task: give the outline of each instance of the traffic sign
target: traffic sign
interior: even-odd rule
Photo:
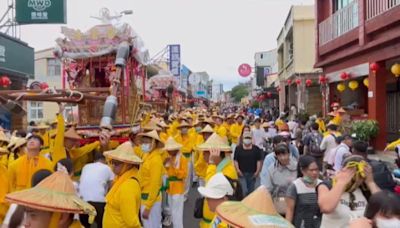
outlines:
[[[238,69],[238,71],[239,75],[243,77],[247,77],[251,74],[252,70],[252,68],[249,64],[243,63],[245,64],[241,64]]]

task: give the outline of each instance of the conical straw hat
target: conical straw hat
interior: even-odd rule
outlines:
[[[76,131],[74,127],[72,127],[68,129],[64,134],[64,138],[74,139],[77,140],[81,140],[82,138]]]
[[[261,186],[256,190],[241,201],[240,202],[230,201],[225,202],[219,205],[216,210],[217,215],[225,222],[234,227],[246,228],[257,227],[263,228],[290,227],[294,227],[292,224],[279,215],[274,206],[272,198],[265,186]]]
[[[132,143],[129,141],[126,142],[118,146],[116,149],[109,151],[104,152],[104,156],[108,158],[126,163],[133,164],[138,164],[142,163],[142,160],[137,156],[136,156],[134,152]]]
[[[0,131],[0,140],[1,142],[5,142],[9,143],[10,142],[9,138],[5,135],[4,131]]]
[[[169,151],[173,151],[178,150],[182,148],[182,145],[176,142],[176,141],[173,137],[169,137],[166,141],[163,150]]]
[[[214,132],[213,128],[209,125],[207,125],[199,132],[202,133],[214,133]]]
[[[13,151],[20,147],[25,145],[27,143],[27,139],[19,137],[15,137],[14,139],[13,137],[12,143],[11,141],[7,148],[11,151]]]
[[[162,142],[156,130],[151,131],[146,133],[141,133],[137,135],[140,137],[146,137],[154,139],[160,142]]]
[[[216,123],[210,118],[206,118],[205,120],[201,121],[203,123],[212,124]]]
[[[9,154],[9,151],[5,148],[1,148],[0,146],[0,155]]]
[[[191,125],[189,125],[186,121],[182,121],[178,127],[179,128],[187,127],[191,127]]]
[[[90,218],[94,218],[96,216],[96,212],[95,208],[78,197],[71,179],[65,172],[59,171],[46,178],[33,188],[16,192],[6,195],[6,199],[8,202],[44,211],[77,214],[89,214]]]
[[[213,149],[218,149],[225,152],[229,152],[231,151],[231,147],[228,145],[227,140],[226,140],[215,133],[213,133],[206,141],[206,142],[198,146],[198,149],[201,151],[205,151]]]
[[[159,123],[158,121],[158,126],[159,126],[163,128],[167,128],[168,126],[164,121],[160,121]]]
[[[141,128],[148,131],[156,130],[157,131],[163,130],[161,128],[157,126],[157,122],[154,118],[152,119],[146,124]]]
[[[36,126],[32,126],[31,128],[33,129],[40,130],[48,129],[49,127],[49,126],[42,122],[40,124]]]

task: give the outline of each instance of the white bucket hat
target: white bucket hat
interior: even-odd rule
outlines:
[[[206,198],[215,199],[220,199],[228,195],[233,195],[234,191],[230,183],[226,177],[221,173],[218,173],[211,177],[211,178],[207,183],[205,187],[199,187],[198,190],[201,195]]]

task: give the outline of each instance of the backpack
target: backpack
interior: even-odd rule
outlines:
[[[322,137],[317,133],[310,133],[310,139],[309,143],[308,148],[310,155],[317,157],[321,157],[324,155],[324,151],[321,150],[320,147],[322,141]]]
[[[376,181],[377,186],[381,188],[383,190],[387,190],[393,192],[396,185],[396,184],[393,178],[392,174],[384,162],[375,160],[369,160],[368,162],[371,166],[374,178],[375,183]]]

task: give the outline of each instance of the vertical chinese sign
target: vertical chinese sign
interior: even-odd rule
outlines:
[[[181,54],[180,45],[169,45],[169,69],[171,73],[175,76],[180,76],[181,66]]]

